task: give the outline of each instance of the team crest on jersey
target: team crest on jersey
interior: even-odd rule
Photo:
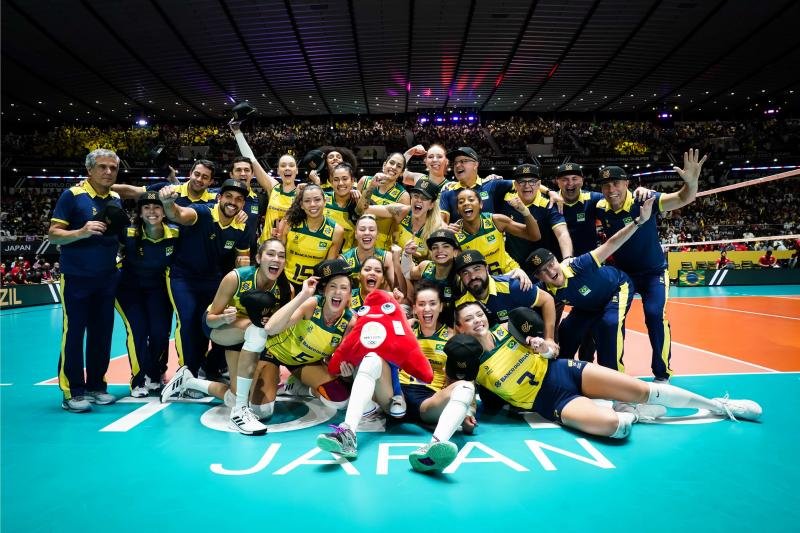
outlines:
[[[251,214],[258,214],[258,205],[252,205],[250,209]]]
[[[507,335],[507,333],[505,329],[501,328],[499,328],[496,333],[497,338],[502,339]]]
[[[452,291],[451,287],[448,286],[444,288],[444,297],[447,298],[452,298]]]
[[[249,291],[253,289],[253,282],[249,280],[247,281],[243,281],[241,285],[241,292],[245,292]]]
[[[489,196],[487,191],[480,191],[479,197],[480,195],[481,200],[487,200]]]
[[[333,232],[333,228],[329,226],[326,226],[323,230],[323,235],[325,235],[327,237],[331,237],[331,236]]]
[[[495,235],[488,235],[487,238],[487,242],[494,242],[496,239]]]
[[[96,207],[94,206],[92,206],[92,215],[96,215],[98,212]]]
[[[224,247],[226,250],[231,249],[232,249],[235,243],[233,240],[228,240],[227,242],[226,240]]]
[[[337,326],[337,330],[341,332],[344,332],[348,324],[348,322],[346,321],[341,321],[340,319],[340,323]]]
[[[506,310],[499,310],[497,313],[497,317],[503,321],[505,321],[501,319],[506,319],[508,314]]]
[[[312,318],[316,319],[320,318],[321,314],[321,311],[318,307],[314,312],[312,316]]]
[[[334,346],[338,346],[341,341],[341,338],[337,336],[331,338],[331,346],[336,347]]]
[[[393,189],[393,190],[389,192],[389,196],[394,199],[398,197],[400,193],[400,190],[398,189]]]
[[[491,229],[493,226],[493,220],[492,222],[491,218],[486,218],[484,219],[483,220],[483,228],[486,229]]]
[[[508,344],[509,349],[513,349],[517,347],[518,344],[516,340],[511,339]]]
[[[576,219],[579,222],[584,222],[585,220],[585,214],[583,213],[578,213]]]
[[[323,241],[318,243],[318,248],[323,249],[327,248],[328,244],[328,243]]]
[[[633,223],[633,218],[629,216],[623,219],[623,223],[625,224],[629,224]]]
[[[293,239],[293,243],[294,242],[296,243],[299,242],[299,234],[295,234]]]
[[[612,302],[614,303],[618,303],[619,301],[618,295],[614,295],[612,298]]]
[[[355,257],[351,257],[347,259],[347,263],[349,267],[354,268],[355,268]]]
[[[174,248],[173,246],[169,246],[165,248],[165,255],[169,256],[173,254],[174,250]]]
[[[578,291],[581,295],[586,296],[591,292],[591,289],[584,285]]]
[[[466,239],[466,234],[462,231],[460,231],[455,234],[455,235],[457,242],[461,243],[462,242]]]

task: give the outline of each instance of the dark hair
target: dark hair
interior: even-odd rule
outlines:
[[[305,212],[302,208],[302,203],[305,193],[309,190],[315,189],[320,191],[324,200],[325,196],[324,192],[320,186],[313,184],[301,184],[298,189],[294,199],[291,205],[285,214],[285,218],[290,227],[297,226],[306,220],[307,216]]]
[[[472,192],[477,198],[480,203],[481,201],[480,194],[474,189],[465,187],[465,188],[460,189],[456,194],[456,200],[463,192],[468,191]]]
[[[401,171],[404,171],[406,167],[407,163],[407,162],[403,153],[397,152],[393,152],[388,154],[386,159],[384,160],[384,164],[390,160],[394,155],[399,155],[403,162],[403,165]]]
[[[190,170],[190,175],[198,165],[202,165],[206,167],[210,170],[211,174],[211,178],[213,179],[215,175],[215,165],[212,161],[205,159],[197,159],[193,164]]]
[[[432,290],[436,292],[439,299],[440,303],[444,303],[444,297],[442,287],[438,284],[426,279],[423,279],[414,284],[415,296],[415,303],[416,301],[416,297],[421,291],[428,290]]]
[[[285,274],[285,268],[278,277],[276,281],[280,294],[279,300],[276,305],[276,309],[285,305],[291,301],[292,297],[290,282],[288,280]],[[256,254],[256,261],[258,259],[265,249],[268,244],[274,242],[278,243],[283,247],[285,252],[286,247],[280,239],[274,238],[270,238],[261,243]]]
[[[477,301],[470,301],[464,302],[456,306],[454,312],[454,319],[455,323],[459,323],[458,317],[461,310],[466,307],[470,305],[475,305],[479,306],[486,316],[489,323],[491,326],[491,315],[489,311],[485,305],[481,302],[476,300]]]
[[[330,152],[337,152],[341,154],[343,161],[350,165],[352,169],[358,168],[358,164],[356,156],[354,152],[348,148],[331,146],[331,144],[317,148],[326,154],[323,164],[320,169],[317,170],[321,184],[329,183],[328,167],[327,162],[327,157]],[[355,180],[355,175],[353,175],[353,179]]]
[[[236,156],[238,157],[234,158],[231,164],[231,172],[233,171],[235,164],[240,162],[244,162],[248,163],[251,169],[251,171],[254,171],[254,167],[253,162],[250,158],[243,156]]]
[[[343,162],[339,164],[334,168],[334,171],[342,169],[347,170],[352,180],[355,176],[354,173],[354,169],[350,164],[346,162]]]

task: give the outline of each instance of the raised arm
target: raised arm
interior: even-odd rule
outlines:
[[[166,217],[170,220],[177,223],[188,226],[193,225],[197,220],[198,216],[197,212],[193,209],[176,205],[175,201],[179,196],[175,186],[165,186],[159,192],[159,198],[161,199]]]
[[[260,164],[251,148],[247,142],[240,128],[240,125],[236,123],[231,123],[230,127],[234,135],[240,153],[251,160],[253,166],[255,178],[267,195],[270,194],[274,186],[278,184],[277,180],[269,175]]]
[[[139,198],[146,190],[146,186],[135,186],[127,184],[115,184],[111,186],[111,190],[119,194],[121,199],[126,200],[135,200]]]
[[[276,335],[282,332],[296,324],[304,318],[310,317],[317,304],[314,295],[319,278],[315,276],[311,276],[304,281],[300,292],[288,303],[276,311],[269,319],[264,329],[268,335]]]
[[[707,155],[699,159],[699,150],[695,149],[691,149],[684,153],[684,168],[673,167],[673,169],[681,178],[685,182],[680,190],[674,193],[662,194],[660,200],[660,206],[662,211],[669,211],[680,208],[694,201],[697,193],[700,173],[703,165],[707,159]]]
[[[591,252],[599,264],[602,263],[617,250],[633,235],[636,230],[650,218],[655,197],[649,197],[641,207],[639,216],[632,223],[627,225],[611,237],[604,243]]]
[[[525,224],[519,223],[504,215],[498,214],[493,214],[492,217],[495,224],[500,231],[531,241],[537,241],[541,239],[541,233],[536,219],[518,197],[515,197],[508,201],[509,205],[524,217]]]

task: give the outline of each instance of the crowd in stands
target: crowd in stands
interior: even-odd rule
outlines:
[[[249,141],[257,155],[275,158],[287,152],[300,157],[309,150],[324,145],[353,147],[384,145],[387,152],[404,151],[415,144],[441,143],[448,147],[468,145],[476,149],[481,156],[525,154],[526,144],[553,143],[553,154],[568,154],[580,157],[643,155],[662,156],[667,152],[677,154],[690,147],[696,147],[718,160],[728,153],[747,155],[759,153],[794,153],[800,145],[800,121],[792,120],[677,122],[673,124],[657,124],[651,121],[583,121],[515,117],[508,119],[494,119],[479,123],[420,123],[414,119],[341,119],[337,120],[307,119],[292,121],[254,121],[246,126]],[[201,150],[204,157],[224,161],[235,154],[235,144],[228,128],[223,124],[211,125],[159,125],[146,127],[112,128],[65,126],[55,128],[45,133],[4,133],[2,145],[4,154],[57,159],[78,159],[88,151],[100,146],[113,146],[122,157],[137,161],[149,159],[153,146],[163,145],[167,157],[174,161],[182,156],[191,158],[193,150]]]
[[[15,259],[0,261],[0,286],[37,284],[57,282],[61,277],[60,265],[57,261],[51,264],[44,258],[37,256],[33,258],[33,263],[30,259],[20,256]]]

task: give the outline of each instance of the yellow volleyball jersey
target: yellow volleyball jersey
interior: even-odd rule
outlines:
[[[414,232],[412,226],[412,218],[410,213],[399,223],[396,235],[396,242],[400,247],[404,249],[407,243],[414,240],[418,248],[413,257],[414,262],[417,263],[429,258],[429,251],[424,239],[422,237],[422,233],[424,226],[418,232]]]
[[[268,338],[266,345],[268,353],[283,364],[295,366],[313,363],[331,355],[342,340],[352,316],[352,311],[348,308],[340,318],[331,325],[326,325],[322,313],[324,299],[323,295],[316,295],[317,305],[311,318],[301,321],[277,335]]]
[[[320,228],[316,231],[311,231],[304,220],[299,226],[292,226],[287,234],[286,245],[286,261],[285,272],[289,281],[298,285],[313,274],[313,268],[320,262],[326,259],[329,250],[333,243],[333,235],[336,226],[335,222],[326,217]]]
[[[412,328],[422,351],[430,363],[433,371],[433,379],[430,384],[425,383],[418,380],[403,370],[400,370],[399,377],[401,385],[423,385],[434,391],[440,391],[445,385],[446,381],[445,364],[447,357],[443,350],[445,344],[450,337],[450,333],[447,325],[442,325],[431,337],[424,337],[418,324],[414,324]]]
[[[233,295],[227,305],[237,308],[237,318],[248,317],[247,311],[240,301],[241,296],[245,293],[257,289],[256,282],[256,278],[258,266],[247,266],[233,269],[237,276],[237,287]],[[268,292],[272,293],[276,301],[275,307],[270,311],[269,316],[280,307],[281,292],[278,284],[276,283]],[[212,303],[207,307],[207,311],[211,309]]]
[[[390,249],[393,242],[393,233],[395,224],[393,218],[380,218],[376,220],[378,231],[378,235],[376,241],[376,248]],[[380,193],[379,189],[375,189],[371,197],[371,203],[374,205],[387,205],[395,203],[399,203],[399,199],[402,195],[404,191],[403,187],[396,183],[394,186],[385,193]],[[369,185],[373,177],[368,177],[364,184],[365,190]]]
[[[350,268],[355,274],[359,273],[362,267],[362,262],[358,254],[358,247],[352,247],[354,248],[347,249],[341,253],[341,257],[345,260]],[[383,265],[386,258],[386,250],[377,248],[374,248],[369,257],[376,257]]]
[[[274,186],[270,194],[266,213],[264,227],[259,242],[263,242],[271,237],[273,229],[277,228],[279,222],[285,215],[294,200],[296,189],[288,193],[283,191],[283,184],[280,183]]]
[[[495,340],[495,347],[489,351],[485,351],[481,357],[481,363],[476,381],[483,386],[510,404],[525,409],[531,409],[538,393],[548,368],[548,361],[526,346],[519,343],[502,326],[498,325],[492,328],[491,333]]]
[[[520,267],[506,252],[503,233],[498,230],[492,219],[492,215],[488,213],[481,213],[479,229],[473,234],[462,230],[456,233],[456,239],[463,251],[470,250],[480,251],[486,259],[490,274],[499,275]]]
[[[342,227],[344,231],[343,236],[343,242],[342,249],[345,250],[354,246],[354,238],[355,226],[350,217],[350,204],[344,207],[340,207],[336,202],[333,195],[328,195],[325,210],[325,216],[331,219],[338,225]]]

